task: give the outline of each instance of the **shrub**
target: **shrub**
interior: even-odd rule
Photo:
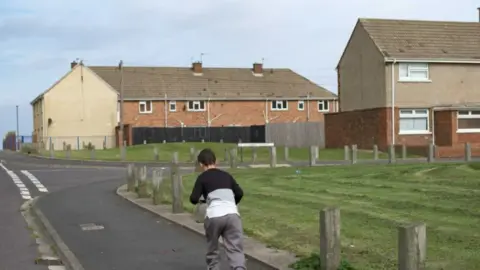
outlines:
[[[38,154],[38,150],[34,145],[30,143],[25,143],[27,144],[22,144],[21,147],[20,151],[23,153],[30,154]]]

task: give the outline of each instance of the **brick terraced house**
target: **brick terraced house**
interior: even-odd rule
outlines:
[[[70,71],[48,90],[37,97],[32,103],[34,114],[34,135],[39,138],[60,137],[73,139],[65,143],[76,144],[77,136],[97,136],[103,141],[103,136],[114,136],[119,123],[119,94],[123,77],[124,103],[123,110],[125,129],[125,137],[129,145],[132,144],[132,129],[151,127],[163,128],[178,127],[246,127],[271,123],[315,121],[323,121],[325,113],[336,111],[338,103],[336,95],[289,69],[264,69],[262,64],[255,63],[252,68],[204,68],[200,62],[192,63],[192,67],[133,67],[125,66],[121,73],[118,66],[86,66],[72,61]]]
[[[480,22],[452,22],[375,19],[359,19],[337,66],[339,105],[339,112],[330,114],[325,117],[326,147],[335,148],[356,143],[360,148],[370,149],[376,143],[380,149],[386,149],[389,144],[397,145],[406,144],[412,151],[423,152],[431,141],[436,145],[436,155],[454,157],[463,155],[464,142],[480,145]]]

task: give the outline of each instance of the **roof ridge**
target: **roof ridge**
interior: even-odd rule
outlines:
[[[399,19],[379,18],[360,18],[362,17],[358,18],[360,22],[371,21],[390,21],[395,22],[393,21],[408,22],[431,23],[446,23],[465,24],[470,24],[474,25],[476,24],[480,26],[480,23],[476,21],[445,21],[439,20],[411,19]]]

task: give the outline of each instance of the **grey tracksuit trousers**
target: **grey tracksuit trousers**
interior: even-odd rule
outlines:
[[[230,269],[235,270],[246,270],[245,259],[243,251],[243,229],[241,219],[237,214],[229,214],[224,216],[211,218],[206,218],[204,222],[204,226],[208,245],[207,249],[206,260],[209,270],[219,270],[219,237],[222,236],[227,257],[230,265]]]

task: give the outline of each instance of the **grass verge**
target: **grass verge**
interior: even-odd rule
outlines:
[[[319,211],[322,207],[334,205],[341,208],[342,252],[346,260],[357,269],[397,269],[397,226],[401,223],[416,221],[422,221],[427,223],[428,269],[480,269],[480,205],[480,173],[478,164],[412,164],[408,165],[359,165],[346,167],[340,166],[305,168],[289,168],[237,170],[231,172],[245,191],[245,198],[239,205],[246,233],[272,247],[291,251],[304,258],[298,269],[315,269],[308,265],[314,265],[316,259],[310,255],[319,253]],[[195,175],[184,176],[184,204],[187,211],[193,211],[193,206],[189,203],[188,197],[194,183]],[[164,181],[165,203],[171,203],[169,181]]]
[[[198,150],[205,148],[211,148],[216,154],[219,161],[224,160],[225,154],[225,149],[230,149],[237,146],[235,144],[219,143],[168,143],[164,144],[154,144],[138,145],[127,147],[126,158],[129,161],[154,161],[154,154],[153,149],[157,146],[160,161],[170,161],[172,157],[173,152],[179,152],[179,161],[190,161],[190,148],[193,147]],[[99,150],[95,150],[95,159],[99,160],[116,161],[120,160],[120,152],[118,148],[113,149]],[[319,154],[319,160],[344,160],[344,149],[320,149]],[[289,148],[289,160],[294,161],[305,161],[309,160],[309,149],[305,148]],[[71,159],[91,159],[91,150],[71,150]],[[257,162],[268,162],[270,154],[268,148],[257,148]],[[373,159],[373,151],[358,150],[358,159]],[[251,148],[245,148],[241,150],[243,153],[243,160],[246,162],[251,162],[253,153]],[[277,147],[277,159],[280,163],[285,158],[284,147]],[[54,154],[56,158],[66,158],[66,151],[55,151]],[[383,159],[387,158],[387,153],[379,153],[379,158]],[[41,151],[42,155],[47,156],[51,154],[47,151]],[[400,157],[400,153],[396,154]]]

